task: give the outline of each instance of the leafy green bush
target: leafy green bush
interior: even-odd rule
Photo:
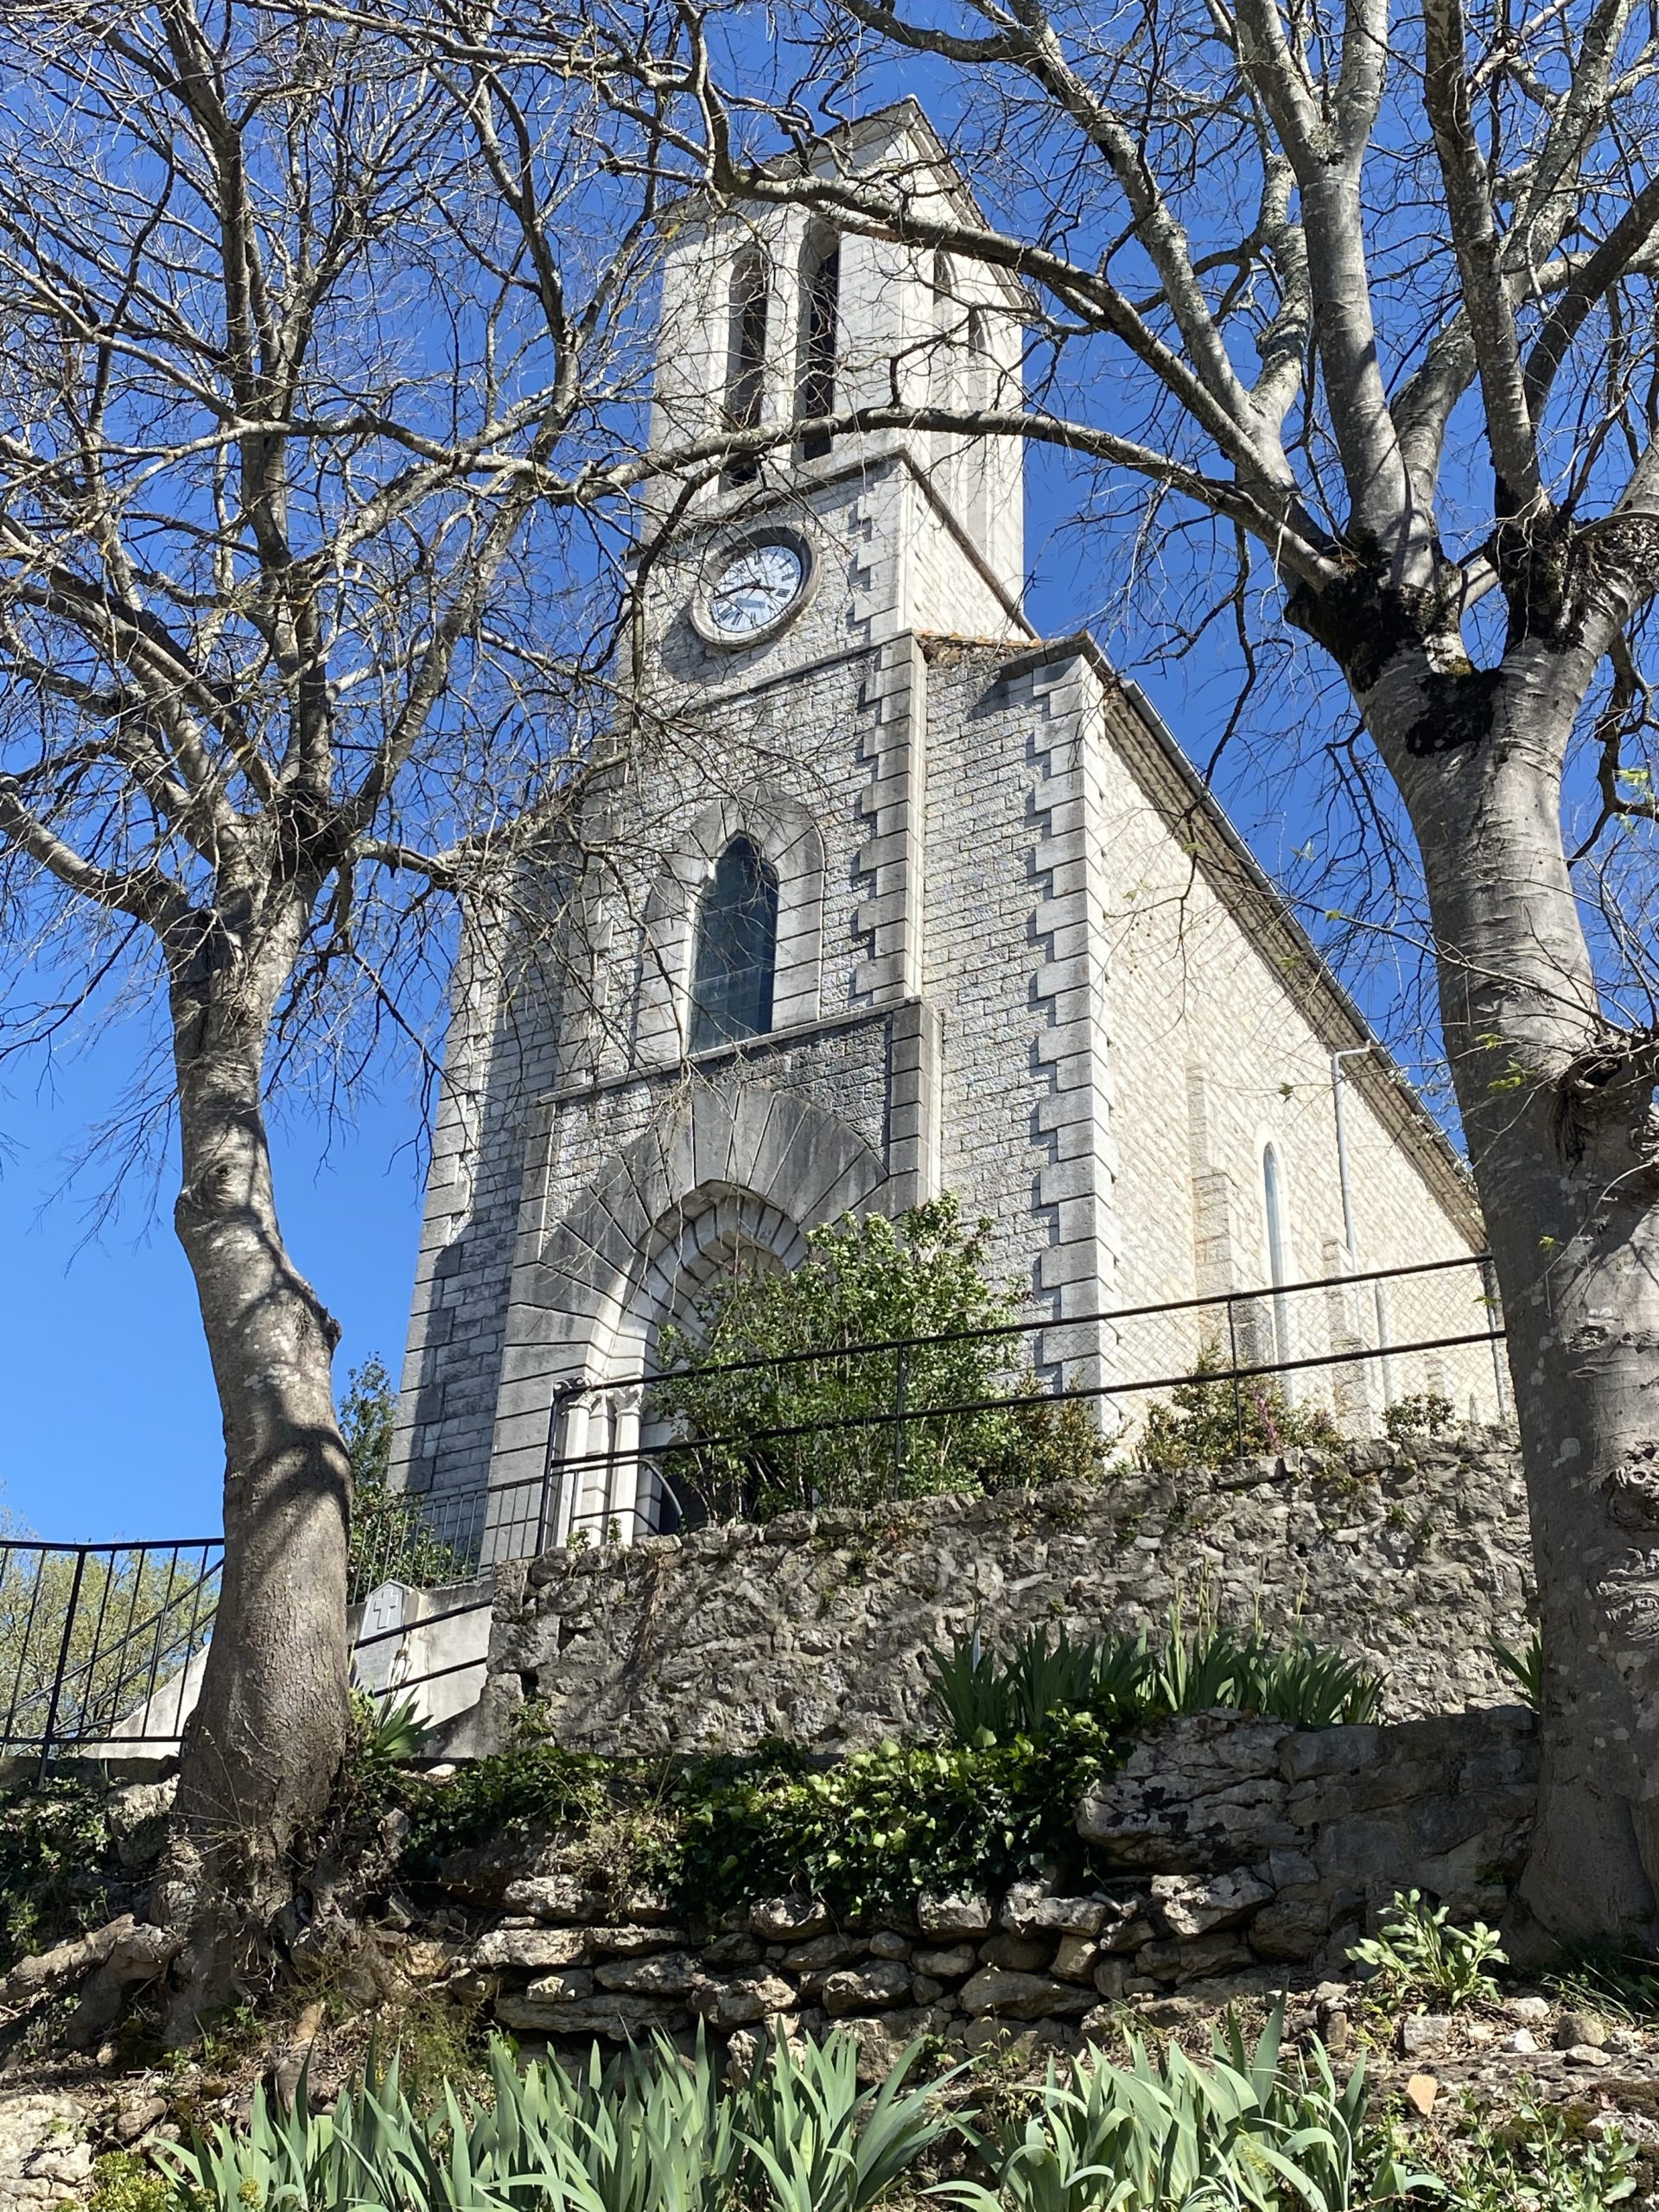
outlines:
[[[1041,1736],[976,1751],[890,1743],[829,1764],[786,1743],[765,1744],[751,1754],[693,1759],[666,1773],[638,1761],[613,1761],[529,1742],[472,1763],[447,1783],[406,1778],[403,1795],[413,1821],[401,1860],[408,1878],[429,1879],[446,1853],[537,1828],[560,1832],[566,1862],[601,1890],[643,1883],[673,1893],[682,1911],[695,1917],[782,1892],[822,1897],[849,1922],[910,1906],[921,1888],[1010,1881],[1048,1861],[1082,1866],[1074,1810],[1084,1790],[1119,1758],[1119,1746],[1100,1721],[1085,1713],[1062,1719]]]
[[[474,1571],[470,1560],[438,1538],[423,1519],[418,1500],[388,1486],[395,1393],[384,1363],[372,1357],[350,1371],[339,1411],[341,1433],[352,1466],[353,1494],[348,1551],[349,1601],[360,1602],[380,1583],[396,1580],[411,1587],[428,1588],[468,1578]]]
[[[1254,1711],[1299,1727],[1369,1722],[1377,1712],[1382,1684],[1375,1675],[1338,1653],[1298,1636],[1278,1646],[1261,1633],[1243,1636],[1209,1622],[1184,1636],[1179,1611],[1171,1611],[1162,1655],[1151,1650],[1145,1631],[1073,1642],[1063,1628],[1052,1639],[1045,1628],[1032,1629],[1017,1639],[1007,1661],[984,1646],[978,1634],[956,1639],[949,1651],[927,1653],[931,1701],[957,1745],[981,1745],[1037,1733],[1058,1714],[1086,1711],[1109,1728],[1144,1727],[1170,1716],[1229,1706]]]
[[[1327,1411],[1319,1405],[1294,1405],[1274,1377],[1256,1376],[1234,1380],[1224,1373],[1219,1347],[1211,1343],[1201,1351],[1192,1379],[1173,1388],[1170,1405],[1154,1404],[1148,1408],[1139,1443],[1140,1457],[1152,1470],[1171,1473],[1219,1465],[1236,1458],[1278,1453],[1294,1446],[1338,1448],[1343,1441]]]
[[[1338,2212],[1384,2203],[1434,2179],[1399,2167],[1388,2146],[1365,2136],[1366,2084],[1363,2062],[1339,2089],[1323,2048],[1315,2044],[1311,2063],[1293,2072],[1281,2065],[1282,2003],[1249,2050],[1230,2018],[1215,2037],[1211,2063],[1197,2064],[1174,2045],[1156,2059],[1135,2039],[1128,2067],[1109,2064],[1092,2050],[1048,2073],[1034,2109],[991,2147],[996,2192],[977,2191],[981,2212],[1221,2212],[1221,2208],[1278,2212],[1292,2204]]]
[[[1347,1951],[1349,1960],[1375,1967],[1378,1980],[1395,1995],[1429,1993],[1450,2007],[1496,1998],[1498,1986],[1485,1967],[1508,1964],[1497,1932],[1478,1921],[1466,1931],[1450,1923],[1447,1906],[1432,1907],[1414,1888],[1405,1894],[1395,1893],[1377,1937],[1363,1940]]]
[[[1433,1438],[1452,1430],[1457,1424],[1456,1407],[1451,1399],[1440,1393],[1428,1392],[1407,1395],[1386,1408],[1382,1420],[1387,1434],[1397,1443]]]
[[[1084,1792],[1119,1756],[1108,1731],[1088,1713],[1058,1719],[1037,1740],[1021,1736],[989,1748],[959,1749],[888,1744],[817,1770],[785,1747],[750,1762],[728,1762],[725,1773],[696,1769],[681,1778],[671,1796],[681,1824],[673,1878],[686,1901],[709,1910],[785,1891],[823,1897],[841,1916],[855,1921],[911,1906],[918,1890],[1003,1885],[1050,1861],[1073,1866],[1080,1862],[1074,1812]]]
[[[723,1280],[702,1305],[698,1331],[665,1330],[660,1352],[666,1376],[652,1389],[652,1414],[678,1424],[688,1440],[665,1455],[669,1478],[714,1518],[765,1520],[791,1508],[872,1503],[940,1492],[991,1491],[1099,1472],[1105,1449],[1080,1404],[985,1405],[1036,1389],[1021,1368],[1014,1297],[993,1287],[986,1275],[988,1222],[969,1231],[948,1194],[892,1219],[849,1216],[805,1232],[809,1255],[792,1274],[756,1273]],[[729,1362],[790,1362],[720,1372]],[[899,1348],[895,1339],[934,1338]],[[977,1410],[927,1413],[958,1405]],[[915,1418],[895,1421],[900,1405]]]

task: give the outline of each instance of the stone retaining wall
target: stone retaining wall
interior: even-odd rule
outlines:
[[[916,1732],[926,1720],[923,1652],[978,1625],[991,1642],[1031,1624],[1063,1621],[1073,1633],[1160,1623],[1173,1601],[1283,1632],[1297,1624],[1384,1673],[1390,1717],[1458,1709],[1503,1696],[1487,1639],[1523,1640],[1531,1579],[1525,1498],[1515,1449],[1495,1433],[1476,1433],[1441,1446],[1364,1444],[1163,1478],[1138,1473],[980,1498],[932,1498],[874,1511],[789,1515],[762,1528],[738,1526],[554,1554],[499,1569],[486,1701],[465,1749],[487,1748],[518,1700],[541,1700],[561,1743],[613,1753],[744,1748],[769,1735],[835,1751]]]
[[[456,1855],[442,1870],[446,1891],[489,1915],[467,1944],[442,1946],[442,1971],[516,2033],[559,2043],[689,2031],[698,2019],[721,2036],[753,2037],[772,2022],[817,2034],[840,2021],[855,2028],[875,2072],[918,2033],[976,2050],[1007,2037],[1068,2048],[1105,2022],[1114,2004],[1224,1996],[1319,1982],[1398,1891],[1417,1885],[1449,1904],[1457,1918],[1500,1916],[1526,1849],[1536,1779],[1536,1732],[1523,1709],[1501,1708],[1387,1726],[1299,1731],[1221,1713],[1175,1721],[1147,1739],[1077,1815],[1096,1872],[1082,1895],[1028,1882],[1000,1897],[923,1897],[882,1925],[844,1929],[813,1900],[774,1899],[729,1916],[717,1929],[675,1924],[662,1897],[601,1897],[557,1856],[497,1847]]]

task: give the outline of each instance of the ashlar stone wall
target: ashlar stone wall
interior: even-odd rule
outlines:
[[[721,1527],[624,1546],[574,1548],[500,1568],[480,1744],[498,1737],[520,1700],[539,1700],[558,1739],[570,1746],[628,1755],[744,1748],[772,1735],[833,1751],[917,1732],[926,1725],[925,1653],[977,1626],[993,1643],[1033,1624],[1062,1622],[1073,1635],[1160,1624],[1172,1604],[1286,1633],[1298,1626],[1383,1673],[1390,1718],[1497,1702],[1506,1693],[1488,1640],[1524,1641],[1531,1573],[1524,1497],[1515,1450],[1496,1433],[1471,1432],[1446,1445],[1363,1444],[1164,1478],[1134,1472],[981,1498],[936,1497],[873,1511],[788,1515],[765,1527]]]

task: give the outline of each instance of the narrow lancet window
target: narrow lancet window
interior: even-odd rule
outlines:
[[[836,377],[839,336],[840,241],[832,232],[815,232],[809,240],[804,264],[800,363],[797,397],[798,413],[804,417],[819,417],[834,413],[836,403]],[[817,430],[802,440],[803,457],[819,458],[831,450],[830,435]]]
[[[1288,1279],[1287,1227],[1285,1215],[1283,1174],[1276,1148],[1269,1142],[1262,1155],[1263,1196],[1269,1277],[1274,1294],[1281,1294]],[[1288,1301],[1282,1294],[1276,1294],[1272,1302],[1274,1357],[1282,1361],[1290,1357],[1290,1329]]]
[[[690,1047],[694,1052],[769,1032],[772,1020],[779,891],[777,874],[747,836],[738,836],[723,850],[699,905],[693,978]]]
[[[744,252],[734,265],[730,292],[728,371],[725,408],[726,427],[734,432],[746,432],[758,428],[762,415],[769,304],[770,270],[765,255],[756,249]],[[723,473],[728,486],[754,480],[760,470],[758,455],[734,455]]]

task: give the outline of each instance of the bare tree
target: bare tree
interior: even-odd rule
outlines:
[[[283,1246],[265,1126],[269,1085],[319,1047],[335,1082],[403,1021],[442,898],[508,900],[513,873],[562,821],[606,702],[611,571],[643,471],[635,308],[648,289],[656,205],[650,181],[618,181],[582,85],[543,78],[532,111],[480,68],[444,67],[365,28],[240,0],[74,0],[7,11],[0,191],[0,943],[18,986],[0,1043],[16,1053],[137,998],[161,1007],[180,1180],[174,1220],[196,1281],[226,1436],[225,1586],[200,1700],[186,1733],[174,1838],[152,1908],[175,1961],[175,2034],[220,2000],[290,1887],[292,1861],[322,1810],[347,1737],[346,1473],[329,1382],[336,1325]]]
[[[1659,1243],[1651,878],[1642,627],[1659,578],[1659,190],[1655,20],[1628,0],[1428,0],[1392,11],[1385,0],[1135,0],[1105,16],[1033,0],[810,0],[782,19],[771,72],[760,60],[775,18],[677,3],[582,22],[580,35],[623,109],[656,124],[673,174],[725,203],[805,204],[832,222],[1017,274],[1033,299],[1028,390],[943,406],[899,364],[885,402],[842,405],[823,430],[906,426],[1040,438],[1144,488],[1144,528],[1206,515],[1246,565],[1231,586],[1242,620],[1258,563],[1287,625],[1341,677],[1416,842],[1438,977],[1440,1022],[1505,1305],[1542,1597],[1544,1788],[1523,1900],[1545,1931],[1572,1937],[1659,1925]],[[945,198],[927,161],[886,172],[860,164],[854,137],[815,143],[823,124],[878,96],[883,80],[931,89],[986,214]],[[550,11],[514,26],[519,60],[570,48],[572,28]],[[1617,832],[1630,898],[1609,905],[1605,861]],[[1589,838],[1568,839],[1567,821],[1593,785]]]

